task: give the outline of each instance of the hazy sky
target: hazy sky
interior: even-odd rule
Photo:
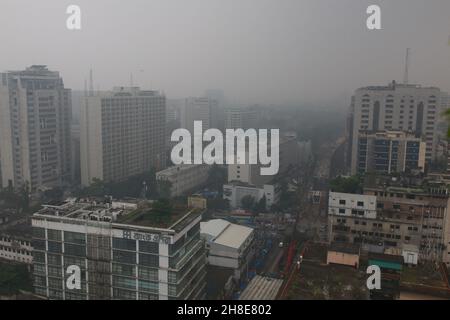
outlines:
[[[411,47],[410,82],[432,85],[450,91],[450,0],[181,0],[0,0],[0,70],[22,69],[30,64],[47,64],[51,69],[60,71],[68,88],[82,89],[90,67],[94,69],[95,82],[104,90],[116,85],[129,85],[130,73],[134,73],[134,82],[142,87],[163,90],[169,98],[200,95],[208,88],[220,88],[229,97],[244,103],[320,102],[346,98],[358,87],[371,84],[384,84],[394,79],[403,80],[405,49]],[[366,29],[366,7],[371,4],[379,4],[382,10],[382,30],[370,31]],[[82,31],[69,31],[66,27],[66,7],[71,4],[80,5],[82,12]]]

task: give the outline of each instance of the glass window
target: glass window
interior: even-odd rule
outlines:
[[[86,256],[86,250],[85,246],[78,245],[65,243],[64,245],[65,255],[80,256],[78,257]]]
[[[77,244],[85,244],[86,240],[85,239],[85,234],[65,231],[64,234],[64,242],[67,242]]]
[[[131,265],[125,265],[121,264],[113,263],[113,273],[116,274],[124,276],[130,276],[134,277],[136,274],[136,267]]]
[[[60,242],[48,241],[48,251],[51,252],[58,253],[62,253],[62,244]]]
[[[35,251],[36,250],[46,251],[46,241],[44,240],[38,240],[34,239],[32,242],[32,245]]]
[[[159,284],[158,282],[154,282],[139,280],[139,290],[142,291],[157,293],[159,292]]]
[[[126,278],[117,276],[113,276],[113,285],[117,287],[120,287],[134,289],[136,288],[136,280],[131,278]]]
[[[131,264],[136,264],[136,253],[134,252],[122,251],[118,250],[114,250],[113,253],[113,260],[119,262]]]
[[[145,266],[153,267],[158,268],[159,266],[159,256],[146,254],[139,254],[139,264]]]
[[[49,240],[52,240],[61,241],[61,232],[60,230],[56,230],[48,229],[47,232],[47,236]]]
[[[34,263],[34,274],[39,275],[46,275],[46,271],[45,264],[42,264]]]
[[[134,240],[127,239],[113,238],[113,248],[119,249],[126,250],[136,251],[136,241]]]
[[[61,255],[51,254],[47,254],[47,260],[49,265],[61,265]]]
[[[145,252],[150,253],[159,254],[159,243],[155,242],[153,242],[139,241],[139,251],[141,252]]]
[[[34,227],[32,229],[33,238],[36,238],[45,239],[45,230],[44,228]]]
[[[144,280],[157,281],[158,281],[159,277],[158,273],[158,269],[153,269],[139,266],[139,278]]]
[[[33,254],[33,261],[37,263],[45,263],[45,253],[41,252],[34,251]]]

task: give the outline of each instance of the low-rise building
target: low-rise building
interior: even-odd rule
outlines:
[[[360,249],[360,245],[343,243],[336,242],[338,243],[332,243],[328,249],[327,254],[327,264],[336,264],[349,266],[357,268],[359,267]]]
[[[223,186],[223,198],[229,201],[231,209],[240,208],[242,205],[242,199],[247,196],[252,196],[256,203],[265,197],[266,205],[266,209],[270,208],[273,204],[277,203],[279,199],[279,189],[278,185],[274,185],[266,184],[261,187],[259,187],[240,182],[234,181],[230,183]]]
[[[361,244],[363,250],[372,252],[385,253],[389,252],[399,255],[407,256],[409,263],[415,264],[416,258],[410,255],[414,252],[413,248],[418,248],[418,260],[442,261],[450,265],[450,254],[448,248],[450,237],[449,194],[445,184],[432,182],[415,178],[396,178],[379,176],[373,181],[366,181],[364,188],[364,194],[347,194],[330,192],[328,217],[329,221],[329,240]]]
[[[247,227],[231,223],[222,219],[214,219],[207,222],[201,222],[201,236],[205,239],[208,252],[208,263],[213,266],[229,268],[234,270],[234,278],[240,280],[246,278],[249,265],[254,255],[254,242],[255,234],[254,229]]]
[[[186,164],[184,165],[178,165],[170,167],[164,170],[160,171],[156,173],[156,180],[159,182],[168,182],[170,190],[170,197],[178,197],[202,187],[207,181],[209,173],[210,166],[203,164]]]

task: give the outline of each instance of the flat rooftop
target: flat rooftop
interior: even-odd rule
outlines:
[[[269,277],[265,277],[258,275],[256,275],[244,290],[240,296],[238,300],[275,300],[281,287],[283,283],[283,280]]]
[[[207,222],[201,222],[201,233],[206,234],[211,236],[214,243],[228,247],[238,249],[242,246],[252,233],[254,229],[244,226],[234,224],[222,219],[214,219]]]
[[[141,203],[121,201],[98,202],[85,199],[78,200],[74,199],[69,199],[65,201],[57,204],[42,205],[44,207],[33,215],[36,217],[40,216],[57,217],[61,217],[79,220],[98,221],[116,224],[121,224],[153,228],[168,229],[177,231],[181,230],[197,217],[202,214],[203,210],[195,208],[194,209],[179,205],[167,205],[167,207],[161,206],[157,202],[141,201]]]

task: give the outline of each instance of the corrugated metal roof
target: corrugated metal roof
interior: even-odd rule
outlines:
[[[242,293],[239,300],[275,300],[276,297],[282,285],[283,281],[284,280],[267,277],[256,275]]]

